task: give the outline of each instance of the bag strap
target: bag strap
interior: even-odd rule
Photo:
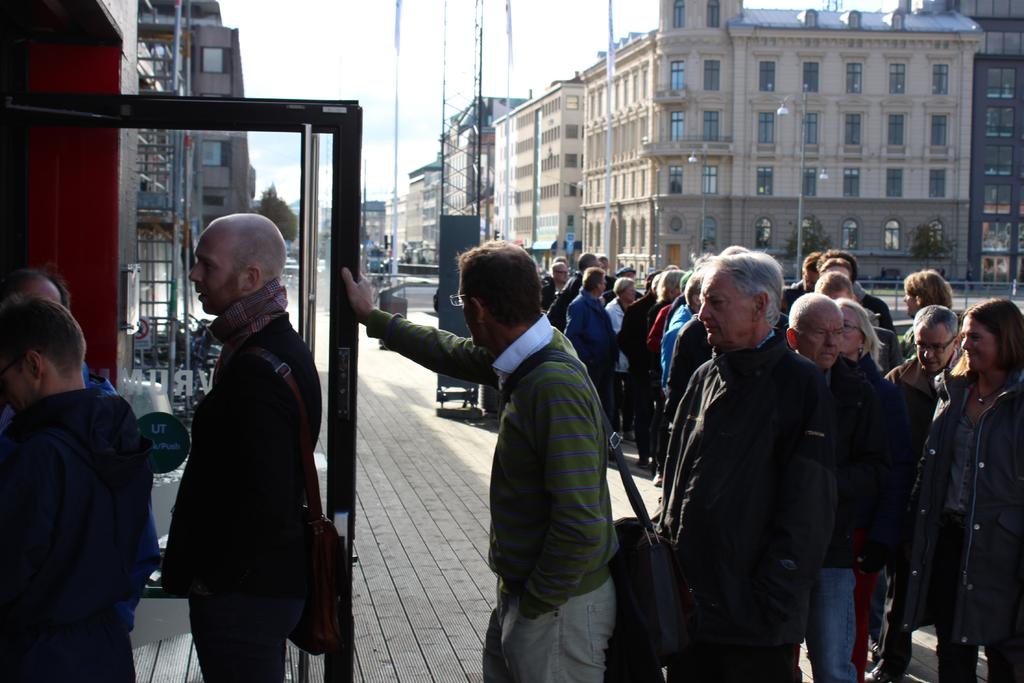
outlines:
[[[641,495],[633,479],[621,448],[621,437],[613,429],[600,401],[586,368],[578,358],[560,349],[544,347],[522,361],[503,383],[502,391],[505,402],[509,401],[512,393],[521,380],[542,363],[551,361],[564,363],[573,367],[583,375],[601,415],[604,427],[608,436],[607,449],[614,457],[628,499],[636,517],[650,534],[654,535],[654,527]]]
[[[257,346],[247,346],[241,353],[259,357],[268,362],[277,376],[281,378],[290,389],[297,403],[300,424],[299,431],[300,456],[303,468],[307,501],[308,521],[312,522],[323,518],[318,478],[315,467],[312,442],[306,405],[289,365],[268,350]]]

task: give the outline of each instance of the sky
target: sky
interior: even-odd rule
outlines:
[[[220,0],[223,25],[239,29],[246,97],[357,100],[363,108],[365,179],[368,199],[390,199],[394,185],[396,66],[395,43],[395,3],[388,0],[294,0],[286,5],[240,0]],[[447,52],[444,48],[445,0],[402,0],[400,51],[397,63],[398,129],[398,194],[404,194],[409,172],[437,158],[444,100],[449,102],[448,114],[469,104],[473,88],[474,0],[447,0]],[[566,79],[594,64],[608,43],[608,3],[603,0],[512,0],[512,68],[509,83],[505,1],[484,0],[483,95],[519,98],[540,94],[552,81]],[[272,182],[287,203],[299,198],[299,145],[296,134],[250,134],[251,161],[257,172],[257,195]],[[657,28],[659,0],[617,0],[612,7],[615,39]],[[824,0],[746,0],[745,8],[822,8]],[[844,0],[843,9],[878,10],[882,0]]]

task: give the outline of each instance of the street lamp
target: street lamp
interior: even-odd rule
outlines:
[[[706,172],[706,147],[702,147],[701,154],[699,160],[701,164],[700,180],[701,186],[701,219],[699,235],[700,235],[700,252],[703,254],[707,246],[706,223],[706,195],[707,191],[705,174]],[[688,158],[688,163],[692,165],[698,163],[698,158],[695,152],[691,152],[691,154]]]
[[[801,144],[801,151],[798,185],[797,243],[796,248],[796,270],[798,277],[802,277],[802,264],[804,200],[806,167],[806,146],[807,140],[806,129],[807,107],[807,96],[808,92],[806,84],[803,85],[799,132]],[[786,116],[790,113],[786,105],[786,98],[776,111],[777,116]],[[817,178],[828,181],[828,175],[824,167]]]

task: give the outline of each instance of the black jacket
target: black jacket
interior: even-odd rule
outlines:
[[[0,658],[3,680],[132,681],[131,648],[126,627],[115,611],[115,604],[138,593],[131,574],[148,514],[152,476],[148,455],[149,441],[141,436],[131,409],[122,397],[102,395],[93,388],[51,395],[16,415],[6,433],[19,446],[0,466],[0,598]],[[80,666],[86,660],[105,663],[100,669]]]
[[[881,299],[873,295],[865,294],[860,302],[864,308],[878,315],[879,319],[878,326],[894,332],[895,330],[893,321],[890,310],[886,303]]]
[[[647,292],[644,296],[637,300],[627,308],[624,314],[622,326],[617,336],[618,347],[626,357],[629,363],[630,372],[645,375],[651,370],[651,355],[646,346],[647,335],[649,328],[647,324],[648,313],[656,303],[656,297],[653,292]]]
[[[290,365],[308,410],[312,442],[316,444],[321,418],[320,382],[310,352],[284,316],[273,320],[266,328],[249,338],[222,369],[211,392],[199,404],[192,425],[193,445],[180,486],[172,518],[163,571],[163,585],[168,592],[185,596],[194,579],[200,579],[214,592],[234,591],[272,597],[302,597],[306,596],[307,568],[302,511],[305,493],[299,449],[298,407],[289,387],[262,358],[240,352],[245,348],[259,345]]]
[[[956,606],[951,638],[956,643],[994,645],[1012,636],[1024,635],[1017,627],[1024,574],[1024,374],[1019,371],[1010,375],[1004,390],[996,399],[994,406],[979,419],[975,449],[971,455],[970,492],[956,592],[945,597]],[[952,467],[954,430],[960,418],[969,383],[966,378],[947,375],[937,383],[938,407],[927,442],[917,485],[910,504],[914,528],[904,626],[911,629],[929,623],[928,589],[933,568],[933,559]]]
[[[542,276],[541,299],[541,306],[542,310],[547,311],[552,304],[557,294],[553,278],[549,275]]]
[[[582,287],[583,277],[582,273],[577,271],[567,282],[562,291],[556,295],[553,302],[548,310],[548,318],[551,325],[563,333],[567,323],[567,312],[569,304],[575,299]]]
[[[879,496],[890,465],[883,420],[879,400],[874,390],[857,367],[845,358],[839,358],[831,369],[830,389],[835,400],[837,432],[835,456],[838,500],[832,536],[823,566],[840,568],[853,566],[852,536],[857,524],[858,513],[863,503]]]
[[[821,370],[788,349],[784,335],[777,333],[760,348],[718,354],[696,372],[680,404],[669,448],[659,529],[678,542],[677,552],[696,599],[701,622],[694,638],[698,641],[760,646],[800,643],[805,635],[810,589],[820,570],[833,527],[836,498],[835,462],[835,406]]]

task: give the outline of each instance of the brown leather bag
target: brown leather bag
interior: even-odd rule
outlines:
[[[298,404],[300,448],[306,488],[307,503],[304,509],[306,524],[306,543],[309,554],[309,591],[301,619],[289,638],[297,647],[312,654],[338,653],[343,647],[338,611],[338,591],[337,572],[342,550],[338,534],[333,524],[324,516],[321,505],[319,484],[314,462],[313,449],[306,406],[289,366],[272,353],[260,347],[247,347],[243,352],[259,356],[271,364],[275,372],[290,388]],[[341,572],[346,571],[342,563]]]

